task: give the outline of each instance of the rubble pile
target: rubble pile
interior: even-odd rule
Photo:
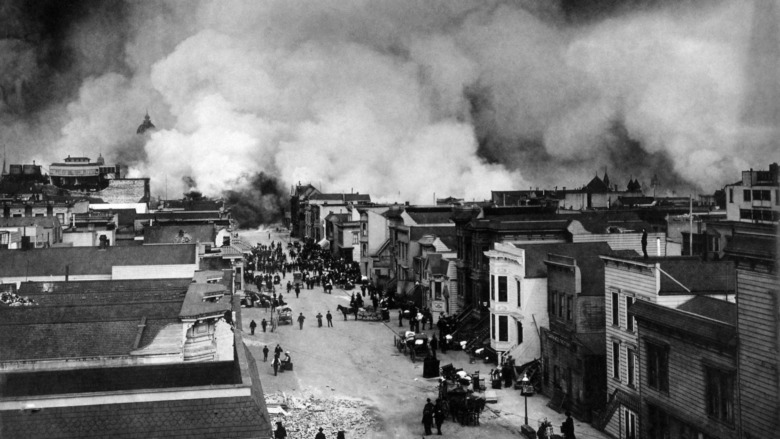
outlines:
[[[20,296],[14,293],[2,292],[0,295],[0,303],[10,306],[29,306],[38,305],[35,301],[26,297]]]
[[[338,431],[344,431],[347,438],[357,438],[364,437],[366,433],[376,427],[376,421],[365,404],[359,401],[334,397],[325,399],[307,395],[301,397],[289,396],[279,392],[266,394],[266,401],[272,416],[272,424],[276,425],[276,421],[281,421],[288,433],[289,437],[296,438],[313,438],[321,427],[328,438],[335,438]],[[281,407],[280,413],[275,413],[274,406]]]

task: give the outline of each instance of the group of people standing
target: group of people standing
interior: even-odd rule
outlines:
[[[431,399],[427,399],[427,402],[424,407],[422,421],[425,431],[424,435],[431,435],[434,422],[437,429],[437,434],[442,435],[441,427],[447,415],[446,411],[438,398],[437,397],[435,404],[431,402]]]

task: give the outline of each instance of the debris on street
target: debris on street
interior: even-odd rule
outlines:
[[[289,396],[281,392],[273,392],[265,395],[269,411],[272,415],[272,425],[281,420],[291,438],[307,438],[314,437],[321,426],[328,437],[334,437],[338,431],[344,431],[347,438],[357,438],[364,437],[368,431],[374,430],[378,423],[364,402],[355,400],[335,397],[325,399],[307,395],[301,397]],[[279,406],[281,410],[271,409]]]

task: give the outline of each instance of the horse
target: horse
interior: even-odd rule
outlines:
[[[346,307],[341,305],[337,305],[337,310],[341,312],[343,314],[345,322],[347,319],[347,315],[351,313],[355,315],[355,320],[357,320],[357,315],[358,309],[355,307]]]

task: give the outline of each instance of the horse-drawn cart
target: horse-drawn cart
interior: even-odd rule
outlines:
[[[278,325],[287,324],[291,324],[292,326],[293,320],[293,313],[291,308],[287,306],[282,306],[284,307],[279,308],[277,312],[278,312]]]
[[[382,317],[381,313],[372,306],[368,304],[366,307],[358,309],[357,317],[362,320],[381,321]]]

